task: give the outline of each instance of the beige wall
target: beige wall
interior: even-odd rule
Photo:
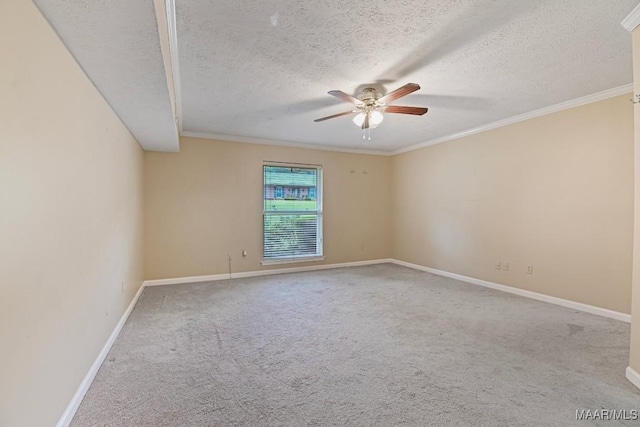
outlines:
[[[631,347],[630,356],[630,365],[635,371],[640,373],[640,104],[634,104],[634,110],[635,180],[635,212],[633,268],[632,303]],[[636,27],[632,34],[633,44],[633,59],[634,91],[636,94],[640,93],[640,27]]]
[[[20,0],[1,0],[0,5],[0,147],[0,408],[0,426],[54,426],[119,319],[142,282],[142,150],[90,82],[31,2]]]
[[[633,180],[632,110],[626,95],[393,157],[387,157],[183,138],[181,153],[144,153],[68,53],[30,1],[4,0],[0,4],[0,135],[0,338],[0,426],[54,426],[143,280],[143,268],[148,279],[227,273],[229,253],[233,273],[286,266],[262,267],[261,166],[264,160],[318,164],[324,166],[325,264],[393,257],[414,263],[628,313],[630,309],[633,219]],[[635,315],[632,327],[631,366],[640,372],[640,326]],[[634,313],[640,311],[639,273],[634,279]],[[495,260],[509,261],[510,271],[494,270]],[[534,275],[525,274],[526,264],[534,265]],[[634,34],[635,61],[640,34]],[[241,258],[243,248],[250,256]]]
[[[626,313],[630,313],[633,221],[633,116],[629,94],[575,108],[396,156],[392,158],[393,246],[393,257],[413,263]],[[498,260],[509,261],[509,271],[496,270],[493,263]],[[526,265],[533,265],[533,275],[526,274]]]
[[[314,265],[386,258],[390,255],[390,225],[391,205],[389,201],[390,161],[388,157],[188,138],[181,138],[181,153],[163,153],[145,152],[145,217],[146,277],[150,279],[228,273],[227,253],[231,255],[232,272],[288,267],[292,265],[261,267],[262,243],[262,161],[292,162],[323,165],[324,179],[324,250],[326,258],[324,262],[308,263]],[[248,257],[242,260],[241,253],[244,248],[248,251]]]

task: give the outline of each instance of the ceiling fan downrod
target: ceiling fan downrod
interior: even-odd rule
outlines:
[[[383,112],[388,113],[418,115],[424,115],[428,110],[428,108],[420,107],[400,106],[390,105],[388,104],[420,89],[419,85],[415,83],[409,83],[383,96],[377,92],[375,88],[369,87],[364,88],[357,98],[338,90],[333,90],[328,92],[329,94],[354,105],[354,109],[314,120],[315,122],[319,122],[355,113],[357,114],[353,119],[354,124],[363,128],[363,139],[367,140],[367,134],[366,130],[369,129],[368,140],[371,140],[370,129],[378,126],[383,120]]]

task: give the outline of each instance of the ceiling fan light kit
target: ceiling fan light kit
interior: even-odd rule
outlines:
[[[370,141],[370,129],[376,128],[384,119],[383,112],[391,113],[417,115],[424,115],[428,110],[427,108],[402,106],[389,106],[388,104],[400,98],[420,89],[420,85],[413,83],[409,83],[383,96],[374,88],[364,88],[357,98],[335,89],[327,93],[344,101],[349,102],[355,105],[355,109],[314,120],[318,122],[354,113],[358,114],[353,118],[353,122],[363,130],[363,139],[368,128]]]
[[[380,111],[375,110],[370,112],[369,123],[369,128],[372,129],[376,128],[383,120],[384,118]],[[367,113],[361,112],[353,118],[353,122],[357,127],[362,127]]]

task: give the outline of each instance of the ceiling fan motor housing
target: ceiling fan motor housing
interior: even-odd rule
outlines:
[[[377,92],[375,88],[368,87],[370,88],[367,88],[363,89],[362,93],[357,98],[366,103],[372,103],[379,99],[382,95]]]
[[[378,93],[375,88],[368,87],[363,90],[357,98],[364,103],[356,106],[358,110],[366,114],[370,114],[374,110],[378,109],[382,110],[384,108],[384,104],[377,102],[378,99],[382,97],[382,94]]]
[[[382,120],[382,112],[387,112],[401,114],[421,115],[425,114],[428,110],[427,108],[402,106],[388,106],[388,104],[421,88],[417,83],[409,83],[383,96],[375,88],[371,87],[364,88],[357,98],[339,90],[333,90],[328,92],[329,94],[352,104],[355,108],[351,110],[314,120],[315,122],[319,122],[354,113],[359,113],[354,119],[354,123],[358,124],[362,119],[362,129],[370,129],[378,125]]]

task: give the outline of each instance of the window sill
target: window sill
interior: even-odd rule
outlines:
[[[307,256],[303,257],[289,258],[265,259],[261,260],[261,265],[272,265],[285,264],[305,262],[321,261],[325,259],[325,256]]]

